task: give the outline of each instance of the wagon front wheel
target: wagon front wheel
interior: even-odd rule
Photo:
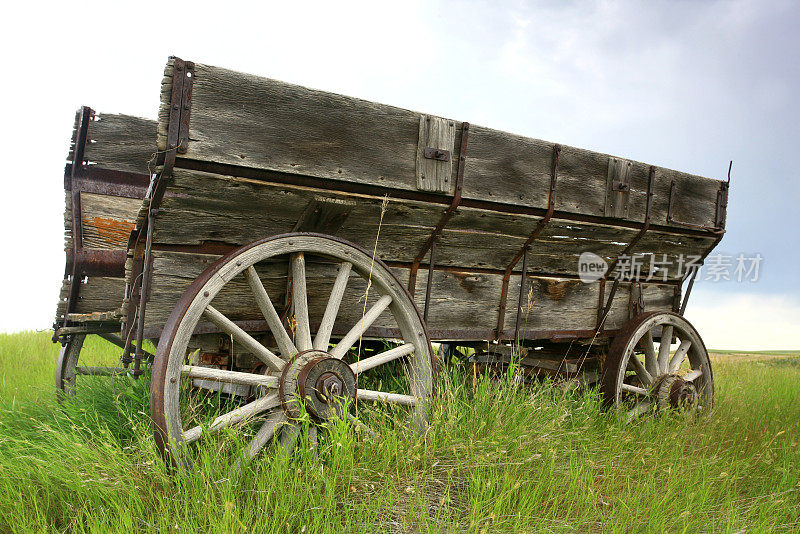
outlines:
[[[76,383],[76,370],[80,353],[82,349],[86,336],[85,334],[75,334],[68,337],[60,350],[57,362],[56,373],[56,379],[57,397],[60,401],[66,396],[74,395]]]
[[[601,389],[606,405],[616,405],[628,411],[628,418],[632,419],[651,411],[662,411],[671,409],[700,410],[710,407],[713,401],[714,388],[711,364],[707,350],[696,329],[680,315],[672,312],[653,312],[640,315],[626,324],[612,342],[604,365]]]
[[[233,463],[252,459],[272,441],[284,455],[294,448],[300,434],[300,417],[310,420],[309,440],[316,443],[318,426],[335,417],[346,417],[363,430],[363,425],[349,411],[355,401],[370,401],[409,407],[416,423],[425,422],[425,401],[432,389],[431,346],[420,314],[405,288],[383,263],[349,242],[318,234],[289,234],[268,238],[245,246],[219,259],[189,286],[168,319],[157,350],[151,383],[152,411],[158,444],[175,461],[190,465],[189,445],[224,429],[234,430],[247,446]],[[191,346],[198,333],[209,331],[209,326],[232,339],[231,353],[248,353],[260,362],[252,368],[236,368],[233,358],[227,368],[202,366]],[[374,349],[369,355],[360,349],[366,337],[392,340],[376,351],[374,342],[363,344]],[[279,313],[272,299],[286,292],[287,313]],[[257,327],[253,315],[259,315],[264,328]]]

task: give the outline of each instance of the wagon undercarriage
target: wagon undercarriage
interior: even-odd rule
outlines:
[[[86,107],[79,113],[64,185],[67,190],[67,264],[54,335],[65,344],[59,368],[59,387],[70,390],[77,374],[139,374],[152,364],[153,417],[165,447],[176,457],[203,433],[260,417],[263,425],[249,444],[250,458],[278,433],[290,447],[300,404],[318,421],[348,411],[340,405],[366,400],[409,406],[417,419],[424,419],[424,401],[433,389],[433,340],[483,367],[520,359],[530,373],[598,380],[609,403],[631,402],[631,413],[711,402],[713,384],[708,356],[696,331],[682,317],[697,268],[724,235],[728,184],[623,159],[183,61],[173,57],[166,68],[158,123],[121,116],[98,116]],[[101,334],[122,349],[120,368],[82,368],[77,362],[83,335]],[[195,388],[240,400],[235,409],[193,426],[182,411]],[[606,269],[590,280],[578,267],[585,256]],[[387,390],[361,388],[362,383],[378,383],[402,374]],[[143,349],[148,338],[159,343],[155,356]]]

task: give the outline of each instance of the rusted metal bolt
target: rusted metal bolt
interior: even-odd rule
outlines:
[[[332,397],[336,397],[342,393],[343,385],[342,380],[336,374],[328,372],[323,374],[318,380],[317,385],[317,391],[325,397],[324,401],[328,402]]]

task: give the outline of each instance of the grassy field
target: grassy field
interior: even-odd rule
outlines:
[[[344,425],[332,425],[316,456],[301,449],[288,461],[263,456],[235,481],[229,480],[210,445],[199,452],[199,472],[191,476],[171,476],[156,452],[148,420],[147,381],[99,379],[61,409],[56,405],[53,384],[57,346],[50,344],[48,332],[0,335],[0,532],[134,532],[515,532],[723,532],[800,531],[800,357],[796,352],[780,355],[714,354],[717,395],[714,411],[697,418],[672,414],[625,424],[617,414],[603,412],[597,392],[567,393],[546,384],[531,389],[479,380],[476,386],[463,368],[445,370],[428,432],[422,436],[405,431],[399,417],[387,412],[379,429],[383,438],[358,438]],[[86,343],[92,359],[115,359],[115,352],[101,342]]]

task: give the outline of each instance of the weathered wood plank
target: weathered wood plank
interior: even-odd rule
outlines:
[[[307,219],[309,206],[331,203],[342,207],[342,216],[335,227],[330,227],[331,233],[372,250],[380,226],[377,255],[385,261],[412,262],[430,235],[443,210],[443,205],[400,199],[381,197],[349,194],[305,187],[274,184],[195,171],[177,169],[155,229],[154,242],[165,244],[197,244],[213,241],[242,245],[267,236],[296,230],[298,221]],[[541,218],[533,216],[497,213],[493,211],[464,207],[458,210],[443,231],[437,247],[437,264],[442,266],[505,269],[522,247]],[[562,275],[577,273],[578,257],[582,252],[591,251],[602,257],[610,264],[636,236],[639,230],[552,219],[532,245],[529,258],[532,271]],[[647,240],[633,251],[652,252],[657,250],[672,256],[679,254],[700,254],[708,245],[707,239],[660,233],[657,238],[647,234]]]
[[[85,248],[106,249],[126,249],[131,230],[135,227],[135,218],[142,201],[135,199],[82,192],[81,197],[83,240]]]
[[[86,283],[80,283],[79,296],[75,304],[73,313],[86,314],[96,312],[105,312],[119,309],[124,295],[125,282],[122,278],[99,277],[92,277],[87,279]],[[65,280],[62,283],[62,288],[56,314],[56,321],[60,323],[63,319],[66,297],[69,285],[69,281]]]
[[[87,143],[84,155],[89,164],[102,168],[141,174],[149,174],[153,172],[155,167],[156,137],[157,126],[155,121],[121,114],[103,114],[97,113],[89,126]]]
[[[409,190],[417,190],[417,158],[420,142],[419,113],[210,66],[197,64],[195,71],[189,148],[184,158]],[[553,143],[519,136],[472,125],[467,151],[463,194],[464,198],[546,208],[552,165]],[[559,162],[556,207],[559,211],[605,217],[605,199],[610,155],[563,145]],[[719,181],[656,168],[652,221],[665,224],[671,182],[675,179],[681,193],[679,215],[691,223],[712,225]],[[650,166],[630,160],[630,187],[626,220],[643,222]],[[159,125],[160,148],[164,150],[171,79],[171,64],[165,72]],[[462,123],[452,120],[457,131]]]
[[[454,121],[432,116],[420,115],[419,138],[416,159],[416,170],[417,188],[421,190],[452,194],[454,186],[451,180],[454,155],[455,127]],[[432,149],[443,152],[428,153]]]

